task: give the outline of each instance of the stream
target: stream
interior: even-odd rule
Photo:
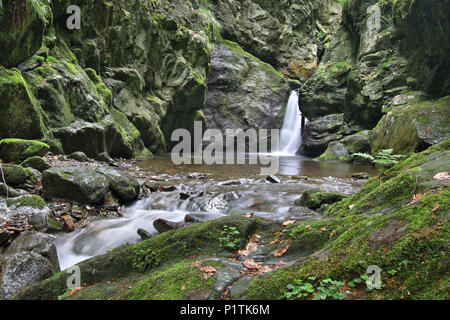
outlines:
[[[86,228],[77,230],[71,233],[57,235],[56,245],[62,270],[84,260],[104,253],[109,250],[126,243],[137,243],[140,239],[136,231],[141,227],[153,235],[158,234],[152,225],[155,220],[161,218],[175,222],[184,221],[186,214],[195,214],[198,219],[205,221],[226,215],[253,213],[258,216],[270,219],[282,221],[289,219],[304,220],[321,219],[319,214],[306,208],[296,207],[293,203],[305,189],[318,188],[324,191],[352,194],[358,191],[366,181],[351,179],[353,173],[362,172],[375,173],[374,167],[334,162],[319,162],[300,156],[279,156],[280,169],[278,175],[281,183],[271,183],[265,180],[265,176],[260,176],[260,165],[173,165],[170,156],[159,156],[129,166],[139,171],[148,172],[162,180],[161,185],[176,186],[176,190],[152,193],[146,198],[138,201],[122,210],[122,217],[114,219],[108,218],[93,221]]]

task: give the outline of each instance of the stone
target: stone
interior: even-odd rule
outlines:
[[[28,222],[35,230],[40,231],[46,231],[48,224],[48,217],[50,214],[50,210],[47,206],[45,202],[40,196],[34,195],[25,195],[14,198],[6,200],[6,204],[10,213],[9,214],[10,218],[13,217],[23,218],[26,217]]]
[[[20,163],[28,158],[36,156],[43,157],[51,149],[48,145],[42,142],[33,140],[11,139],[4,139],[0,141],[0,158],[7,162],[11,162]]]
[[[29,167],[37,170],[40,172],[42,172],[50,168],[51,167],[42,157],[36,156],[34,156],[27,159],[19,165],[25,168]]]
[[[360,172],[362,173],[355,173],[352,175],[352,179],[353,178],[361,180],[364,180],[369,179],[369,174],[365,172]]]
[[[26,251],[32,251],[37,253],[43,256],[49,260],[56,271],[59,271],[59,261],[57,252],[56,247],[54,243],[56,237],[51,235],[38,232],[25,232],[20,234],[3,253],[5,257],[11,256],[19,252]]]
[[[152,237],[152,235],[147,231],[144,229],[140,228],[137,230],[137,234],[141,237],[142,240],[146,240]]]
[[[45,197],[51,199],[63,199],[76,201],[85,204],[102,204],[110,187],[110,179],[100,172],[83,169],[75,167],[62,167],[60,168],[52,168],[43,172],[42,183]]]
[[[121,172],[117,170],[106,168],[100,168],[95,171],[108,179],[110,183],[110,187],[113,195],[121,201],[125,203],[129,203],[135,200],[139,196],[140,192],[140,183],[136,179],[125,173]]]
[[[328,205],[333,203],[338,202],[349,196],[347,196],[342,194],[336,193],[325,192],[318,189],[311,189],[305,191],[300,198],[295,201],[295,204],[299,206],[303,206],[308,208],[314,210],[320,209],[323,205]]]
[[[75,229],[75,225],[73,220],[71,216],[69,215],[64,215],[62,216],[61,217],[62,221],[65,228],[69,231],[74,231]]]
[[[273,175],[270,175],[266,177],[266,181],[271,182],[269,183],[280,184],[281,182],[281,181],[278,177]]]
[[[173,222],[163,219],[158,219],[153,222],[154,229],[155,228],[159,233],[163,233],[171,230],[175,230],[183,227],[187,225],[185,222]]]
[[[68,156],[69,159],[73,159],[80,162],[89,162],[90,160],[87,155],[84,152],[80,151],[76,151],[78,152],[74,152],[69,155]]]
[[[51,263],[48,259],[37,253],[32,251],[23,251],[17,253],[9,258],[6,263],[4,269],[2,267],[0,291],[0,299],[4,299],[8,300],[10,299],[21,290],[35,283],[43,280],[53,275],[55,271]]]

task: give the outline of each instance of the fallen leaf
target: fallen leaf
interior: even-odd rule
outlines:
[[[439,203],[438,205],[437,203],[434,208],[430,211],[435,212],[440,208],[440,207]]]
[[[211,277],[216,273],[204,273],[203,276],[204,280],[207,281],[208,281],[210,277]]]
[[[273,234],[275,237],[279,237],[281,233],[282,232],[276,232]]]
[[[289,220],[284,222],[283,221],[283,226],[287,226],[292,225],[295,223],[295,220]]]
[[[327,231],[327,228],[326,227],[322,227],[321,230],[323,231]]]
[[[307,225],[306,227],[309,231],[310,230],[312,229],[311,225]]]
[[[329,238],[333,238],[336,232],[336,230],[334,230],[330,233]]]
[[[278,262],[278,266],[281,266],[279,267],[286,265],[286,262],[281,260]]]
[[[250,269],[259,269],[260,267],[261,266],[257,264],[254,260],[255,259],[247,259],[249,260],[245,260],[242,264],[245,268]]]
[[[250,214],[243,215],[244,218],[250,218],[254,216],[254,213],[250,213]]]
[[[211,266],[207,266],[200,268],[200,271],[208,273],[213,273],[217,272],[217,269]]]
[[[353,204],[349,205],[349,209],[352,210],[355,206],[356,205]]]
[[[183,291],[185,291],[186,287],[185,289],[185,286],[182,286],[181,289]]]
[[[70,293],[66,296],[69,297],[75,294],[81,290],[83,288],[79,287],[77,288],[76,288],[70,291]]]
[[[272,254],[276,257],[280,257],[284,255],[287,251],[289,249],[290,245],[286,245],[288,246],[283,247],[272,252]]]
[[[433,178],[437,180],[450,180],[450,172],[443,172],[436,174]]]
[[[421,197],[422,199],[423,194],[419,193],[415,195],[414,194],[413,200],[417,202],[420,201]]]

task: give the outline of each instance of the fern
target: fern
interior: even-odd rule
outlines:
[[[365,153],[356,153],[352,154],[352,159],[361,159],[366,161],[372,164],[377,166],[379,168],[389,168],[393,166],[407,157],[407,155],[400,155],[394,154],[394,149],[385,149],[378,152],[373,156],[369,154]]]

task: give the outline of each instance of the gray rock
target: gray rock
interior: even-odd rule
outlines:
[[[20,164],[23,168],[24,167],[32,168],[39,171],[40,172],[42,172],[50,168],[50,166],[45,160],[40,157],[36,156],[35,156],[27,159],[23,162]]]
[[[59,261],[57,252],[56,247],[54,243],[56,237],[51,235],[38,232],[24,232],[12,242],[10,246],[5,250],[4,255],[5,257],[9,257],[19,252],[26,251],[32,251],[37,253],[43,256],[49,260],[56,271],[59,271]]]
[[[140,193],[140,184],[138,180],[127,174],[114,169],[106,168],[100,168],[95,171],[105,176],[109,181],[112,194],[122,202],[129,203],[133,201],[137,198]]]
[[[273,175],[270,175],[266,177],[266,181],[271,182],[269,183],[280,184],[281,182],[281,181],[277,176]]]
[[[155,228],[159,233],[163,233],[168,231],[173,230],[179,229],[189,224],[185,223],[186,222],[173,222],[163,219],[158,219],[153,222],[154,229]]]
[[[144,229],[140,228],[137,230],[137,234],[141,237],[142,240],[146,240],[152,237],[152,235],[147,231]]]
[[[21,290],[30,285],[48,278],[53,275],[55,271],[51,263],[48,259],[37,253],[32,251],[23,251],[17,253],[8,259],[6,263],[2,269],[0,291],[0,299],[10,299]]]
[[[362,173],[356,173],[352,175],[352,178],[363,180],[369,179],[369,174],[365,172],[360,172]]]
[[[89,157],[83,152],[81,151],[78,151],[74,152],[69,155],[68,156],[69,159],[73,159],[80,162],[88,162],[90,161]]]

